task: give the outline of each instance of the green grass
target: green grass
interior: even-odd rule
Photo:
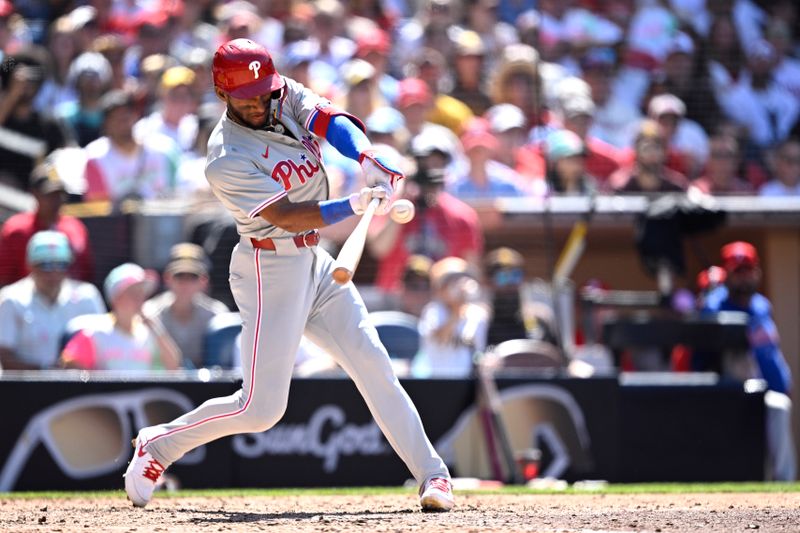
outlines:
[[[637,484],[611,484],[600,490],[587,493],[622,494],[714,493],[796,492],[800,492],[800,483],[780,483],[747,482],[743,483],[659,483]],[[400,487],[345,487],[347,488],[279,489],[189,489],[176,492],[157,492],[157,498],[196,497],[264,497],[354,495],[393,494],[412,494],[414,490]],[[114,491],[72,492],[51,491],[41,492],[17,492],[1,494],[0,499],[47,499],[70,498],[125,498],[125,493],[121,490]],[[540,494],[584,494],[588,492],[569,488],[563,491],[551,490],[535,490],[519,486],[508,486],[493,490],[480,490],[460,491],[460,493],[479,494],[535,495]]]

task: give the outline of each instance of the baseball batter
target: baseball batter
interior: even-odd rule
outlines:
[[[368,324],[366,307],[352,282],[341,286],[332,280],[333,258],[317,245],[320,236],[315,229],[363,212],[373,197],[381,199],[377,214],[387,213],[395,181],[403,175],[371,147],[360,120],[337,109],[295,81],[279,75],[267,50],[248,39],[237,39],[221,45],[214,56],[212,69],[216,94],[228,107],[209,139],[206,176],[216,196],[234,215],[241,238],[231,255],[229,283],[244,322],[241,340],[243,387],[231,396],[212,399],[170,423],[141,429],[135,442],[135,452],[124,477],[128,498],[137,506],[146,506],[163,471],[193,448],[227,435],[265,431],[278,422],[286,408],[295,354],[303,333],[331,353],[356,384],[384,435],[420,484],[420,504],[424,510],[448,511],[454,504],[449,472],[426,436],[417,411],[394,374],[388,356],[374,328]],[[318,139],[325,138],[341,153],[360,162],[367,187],[348,197],[328,200],[328,182]]]

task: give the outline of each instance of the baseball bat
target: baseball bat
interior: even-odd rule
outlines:
[[[524,484],[524,480],[516,461],[507,428],[501,414],[502,405],[494,378],[494,371],[486,365],[484,361],[479,360],[476,365],[479,404],[481,408],[481,419],[491,466],[495,479],[514,484]]]
[[[351,280],[362,255],[366,240],[368,227],[377,207],[380,202],[380,198],[373,198],[370,202],[356,227],[346,240],[339,253],[334,264],[334,269],[331,275],[338,284],[345,284]]]

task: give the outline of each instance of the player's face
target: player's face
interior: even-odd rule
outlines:
[[[226,103],[229,115],[237,122],[245,126],[256,129],[262,129],[267,125],[269,118],[269,114],[271,94],[269,93],[248,99],[244,99],[236,98],[222,92],[220,96]]]

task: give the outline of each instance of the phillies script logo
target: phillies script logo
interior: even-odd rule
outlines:
[[[306,154],[301,154],[300,157],[301,162],[299,164],[290,159],[279,161],[273,168],[271,176],[276,182],[282,183],[286,191],[291,190],[292,186],[291,177],[296,176],[300,185],[305,184],[305,182],[315,176],[320,169],[319,165],[314,163]]]
[[[321,149],[319,143],[312,136],[308,135],[304,135],[301,140],[301,144],[319,161],[321,160]]]
[[[382,455],[388,453],[389,449],[378,426],[372,421],[363,425],[347,423],[345,413],[342,408],[336,405],[329,404],[321,406],[313,413],[305,424],[280,424],[262,433],[240,434],[233,437],[233,450],[241,456],[250,459],[255,459],[263,455],[309,455],[323,460],[323,470],[328,473],[334,472],[337,468],[340,457],[357,455],[370,456]]]

